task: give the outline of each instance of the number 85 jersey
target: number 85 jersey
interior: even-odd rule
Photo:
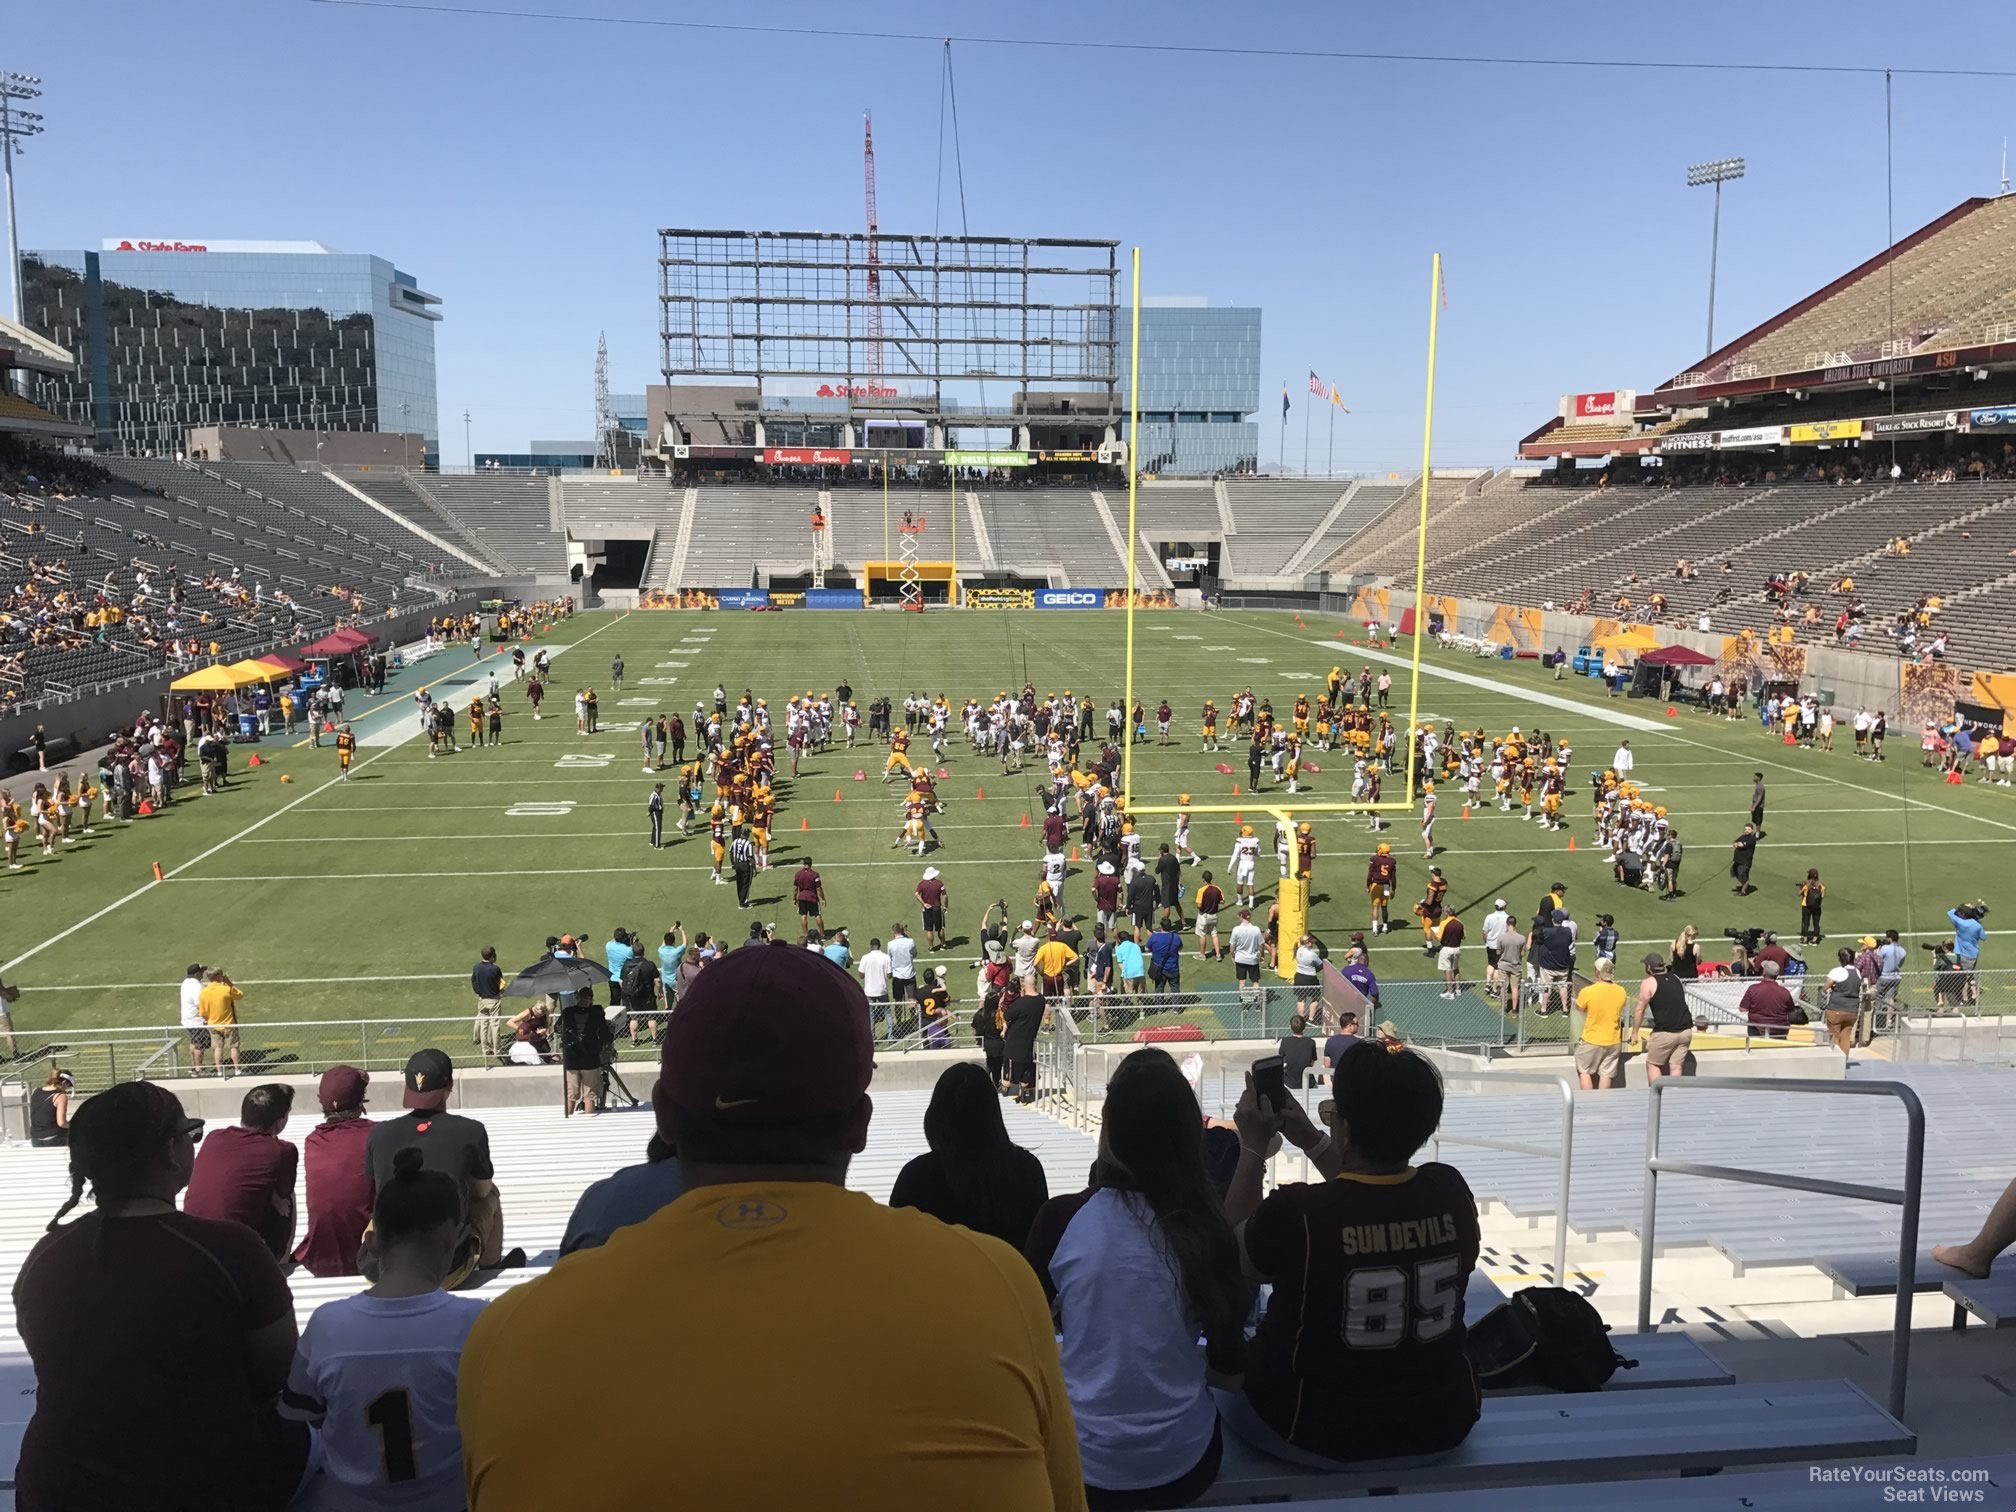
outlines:
[[[1433,1162],[1390,1175],[1345,1174],[1332,1181],[1284,1185],[1269,1196],[1243,1228],[1247,1267],[1273,1283],[1273,1295],[1255,1338],[1246,1378],[1246,1396],[1270,1426],[1299,1446],[1329,1457],[1348,1460],[1441,1452],[1461,1442],[1477,1419],[1481,1401],[1465,1348],[1464,1295],[1479,1255],[1480,1235],[1473,1194],[1455,1167]]]

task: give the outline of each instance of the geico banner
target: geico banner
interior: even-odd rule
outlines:
[[[714,596],[722,609],[746,609],[767,606],[771,600],[768,590],[728,588],[714,590]]]
[[[1718,432],[1718,444],[1722,448],[1778,445],[1784,440],[1784,426],[1765,426],[1723,431]]]
[[[1811,444],[1861,438],[1863,432],[1863,422],[1858,419],[1790,425],[1788,435],[1789,442],[1796,444]]]
[[[806,590],[802,597],[802,607],[817,610],[848,609],[860,609],[863,605],[862,593],[856,589],[815,589]]]
[[[1958,425],[1958,411],[1944,411],[1872,418],[1864,421],[1864,438],[1950,430]]]
[[[1106,590],[1073,588],[1069,589],[1044,589],[1035,591],[1035,607],[1042,609],[1098,609],[1106,606]]]
[[[965,607],[980,609],[1029,609],[1035,607],[1035,591],[1023,588],[1000,588],[974,587],[963,590],[962,596]]]

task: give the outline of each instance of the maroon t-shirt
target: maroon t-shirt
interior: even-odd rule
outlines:
[[[1047,848],[1054,851],[1062,848],[1066,832],[1065,820],[1061,815],[1053,813],[1047,815],[1043,823],[1043,833]]]
[[[1331,1458],[1350,1460],[1443,1452],[1461,1442],[1478,1419],[1481,1397],[1465,1349],[1464,1295],[1481,1246],[1474,1197],[1456,1168],[1432,1162],[1395,1177],[1346,1176],[1329,1182],[1283,1185],[1267,1198],[1244,1228],[1244,1244],[1255,1269],[1275,1283],[1272,1298],[1253,1342],[1244,1388],[1250,1402],[1267,1424],[1300,1447]]]
[[[1223,907],[1223,891],[1214,883],[1206,884],[1199,892],[1196,902],[1198,913],[1215,914]]]
[[[1464,926],[1460,918],[1452,915],[1444,922],[1439,938],[1444,947],[1454,948],[1462,946],[1464,938]]]
[[[1102,875],[1095,876],[1092,882],[1091,888],[1097,909],[1106,912],[1112,912],[1117,909],[1120,892],[1120,879],[1116,876]]]
[[[265,1239],[276,1255],[292,1241],[291,1220],[274,1211],[274,1196],[293,1197],[299,1153],[295,1146],[273,1134],[232,1126],[212,1131],[200,1144],[183,1209],[194,1216],[240,1222]]]
[[[372,1215],[375,1191],[367,1166],[366,1147],[373,1121],[360,1117],[322,1124],[307,1135],[303,1159],[306,1176],[307,1229],[292,1257],[318,1278],[358,1274],[358,1257],[364,1232]]]
[[[916,892],[922,906],[933,909],[942,908],[944,899],[945,886],[941,878],[922,879],[917,885]]]
[[[821,881],[819,873],[809,865],[795,872],[793,878],[794,900],[801,902],[817,902]]]
[[[215,1512],[277,1512],[289,1502],[306,1465],[310,1439],[305,1426],[282,1420],[275,1409],[280,1382],[255,1384],[248,1374],[245,1337],[292,1313],[293,1302],[277,1262],[245,1226],[173,1213],[107,1220],[94,1212],[38,1242],[12,1288],[20,1332],[35,1367],[38,1401],[22,1442],[16,1478],[17,1505],[22,1508],[203,1508]],[[191,1452],[198,1441],[218,1452]]]

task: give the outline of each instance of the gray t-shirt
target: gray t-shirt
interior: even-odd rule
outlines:
[[[1012,943],[1014,958],[1014,969],[1018,977],[1026,977],[1034,974],[1034,958],[1040,942],[1034,935],[1026,932],[1017,936]]]
[[[906,935],[897,935],[888,940],[887,951],[890,959],[892,976],[899,979],[914,979],[916,946],[914,939]]]
[[[1235,964],[1248,965],[1258,964],[1264,943],[1264,935],[1260,927],[1249,919],[1243,921],[1231,931],[1230,943]]]
[[[1499,957],[1498,963],[1501,969],[1512,970],[1520,966],[1524,957],[1527,941],[1526,936],[1508,925],[1500,937],[1497,946]]]

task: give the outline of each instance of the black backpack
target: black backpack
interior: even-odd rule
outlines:
[[[1585,1297],[1559,1287],[1527,1287],[1469,1326],[1466,1348],[1481,1385],[1486,1389],[1539,1386],[1558,1391],[1581,1392],[1600,1390],[1618,1369],[1635,1369],[1638,1363],[1617,1353],[1610,1344],[1608,1327]]]
[[[623,964],[619,977],[619,988],[623,1001],[628,1004],[636,1001],[641,994],[644,962],[640,956],[634,953]]]

